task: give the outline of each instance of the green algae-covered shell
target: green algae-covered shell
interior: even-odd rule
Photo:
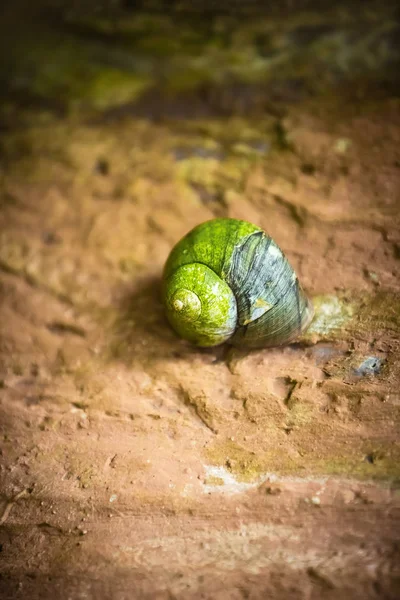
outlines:
[[[312,305],[304,293],[292,268],[278,246],[262,229],[248,222],[234,219],[215,219],[198,225],[176,244],[166,262],[163,278],[163,299],[169,321],[179,336],[199,346],[213,346],[226,342],[243,348],[276,346],[288,343],[297,338],[308,326],[313,316]]]

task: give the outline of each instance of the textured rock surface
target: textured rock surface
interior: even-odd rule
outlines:
[[[400,114],[398,30],[395,11],[370,2],[356,14],[346,5],[327,11],[266,15],[241,22],[223,14],[197,26],[187,15],[169,18],[155,12],[117,12],[119,18],[76,11],[34,14],[23,20],[17,3],[2,14],[1,39],[8,49],[1,77],[7,93],[1,102],[0,241],[0,596],[6,598],[94,598],[98,599],[163,598],[397,598],[400,590],[399,548],[400,414]],[[221,215],[247,219],[266,229],[285,251],[315,303],[317,316],[303,341],[290,347],[246,353],[225,346],[201,352],[178,340],[167,325],[159,298],[160,273],[171,246],[198,222]]]

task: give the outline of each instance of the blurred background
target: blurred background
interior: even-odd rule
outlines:
[[[171,117],[222,116],[232,114],[250,115],[283,110],[284,104],[298,101],[348,85],[353,96],[398,93],[399,67],[399,28],[397,3],[349,1],[339,3],[302,1],[270,2],[251,0],[244,2],[207,1],[180,2],[92,1],[77,2],[43,1],[34,3],[24,2],[2,3],[2,90],[19,105],[33,105],[53,111],[97,111],[103,116],[125,112],[150,118]]]

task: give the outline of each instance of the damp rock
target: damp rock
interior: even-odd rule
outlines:
[[[108,160],[105,158],[101,157],[97,159],[97,160],[94,167],[94,171],[98,174],[105,176],[109,175],[110,171],[110,164]]]
[[[178,147],[172,150],[173,156],[177,162],[196,157],[205,159],[209,158],[219,160],[225,159],[224,153],[217,147]]]
[[[381,370],[383,364],[383,360],[378,357],[370,356],[365,359],[354,371],[355,375],[362,377],[367,376],[375,376],[379,374]]]
[[[306,337],[315,335],[321,338],[327,337],[331,337],[342,330],[351,318],[353,314],[353,307],[338,297],[331,295],[313,297],[313,301],[315,312],[315,316],[307,332]]]

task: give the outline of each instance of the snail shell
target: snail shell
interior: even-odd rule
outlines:
[[[242,348],[276,346],[289,343],[295,339],[308,327],[313,315],[313,307],[301,288],[297,276],[277,244],[262,229],[248,222],[234,219],[215,219],[198,225],[177,243],[170,253],[164,269],[162,294],[168,320],[179,336],[199,346],[214,346],[226,342]]]

